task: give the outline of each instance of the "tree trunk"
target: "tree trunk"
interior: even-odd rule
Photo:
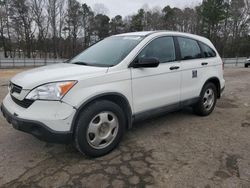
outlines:
[[[7,58],[8,57],[7,53],[7,49],[4,35],[3,32],[4,34],[3,22],[1,17],[0,20],[0,25],[1,31],[0,29],[2,42],[4,53],[4,57]]]

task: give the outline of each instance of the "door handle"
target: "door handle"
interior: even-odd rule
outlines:
[[[170,67],[170,70],[176,70],[180,68],[179,66],[174,66]]]
[[[201,63],[202,66],[205,66],[209,64],[206,62]]]

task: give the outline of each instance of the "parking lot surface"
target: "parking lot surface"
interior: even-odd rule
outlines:
[[[134,126],[132,130],[128,131],[119,147],[110,154],[100,158],[94,159],[87,158],[76,151],[72,145],[60,145],[44,143],[30,135],[14,130],[0,114],[0,187],[91,187],[95,188],[100,187],[174,187],[178,188],[193,187],[207,188],[220,187],[239,187],[246,188],[250,187],[250,69],[236,68],[225,68],[226,89],[213,114],[208,117],[200,117],[193,115],[191,109],[188,108],[178,112],[171,113],[161,117],[138,123]],[[0,70],[0,102],[7,93],[8,79],[22,70]]]

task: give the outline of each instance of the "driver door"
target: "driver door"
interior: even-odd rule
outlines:
[[[160,62],[159,66],[155,68],[131,68],[132,81],[133,103],[135,113],[139,113],[155,109],[161,107],[173,106],[178,107],[180,102],[181,71],[181,64],[176,61],[176,55],[174,41],[173,37],[163,37],[157,38],[150,42],[140,53],[136,59],[137,60],[141,58],[157,58]]]

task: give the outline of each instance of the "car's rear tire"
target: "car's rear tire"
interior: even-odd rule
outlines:
[[[193,109],[194,113],[200,116],[207,116],[212,113],[215,107],[217,100],[217,92],[218,92],[215,85],[214,84],[209,82],[205,84],[201,92],[199,100],[193,107]]]
[[[245,68],[248,68],[248,64],[245,64]]]
[[[80,152],[88,156],[93,157],[97,157],[102,156],[112,151],[120,142],[125,131],[126,124],[126,120],[125,115],[123,111],[119,105],[110,101],[105,100],[101,100],[93,103],[87,106],[79,115],[74,134],[74,139],[76,147]]]

